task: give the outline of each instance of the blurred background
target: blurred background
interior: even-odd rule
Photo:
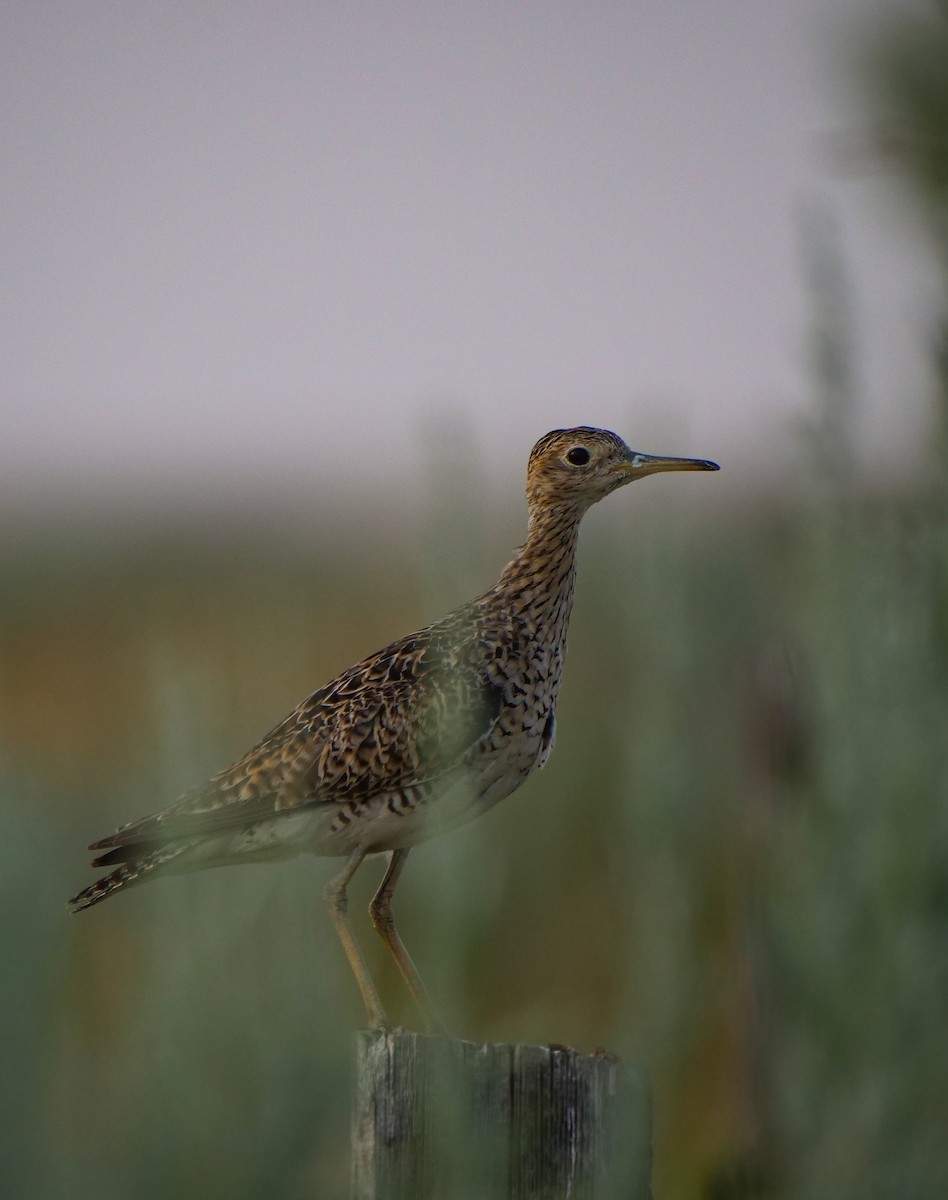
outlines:
[[[352,1039],[363,1015],[320,896],[334,864],[310,860],[166,880],[69,919],[63,901],[88,881],[86,842],[160,806],[236,757],[304,695],[352,661],[488,587],[524,533],[521,480],[531,442],[556,425],[603,424],[645,451],[717,458],[721,475],[666,477],[620,495],[587,518],[556,752],[546,770],[483,820],[416,851],[398,894],[399,925],[458,1036],[606,1047],[649,1069],[654,1090],[656,1195],[664,1199],[932,1197],[948,1195],[946,1050],[948,873],[948,11],[944,3],[801,0],[744,5],[352,3],[10,4],[0,14],[3,304],[0,353],[0,885],[3,1194],[20,1197],[346,1197]],[[381,988],[400,1020],[415,1017],[363,914],[379,872],[357,876],[352,905]]]

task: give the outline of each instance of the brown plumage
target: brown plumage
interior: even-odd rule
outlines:
[[[385,1013],[346,920],[346,886],[366,855],[390,851],[389,866],[371,906],[372,917],[430,1022],[434,1017],[426,991],[396,931],[390,909],[391,894],[411,846],[479,814],[514,790],[551,752],[574,585],[576,544],[581,517],[592,504],[630,481],[658,471],[719,469],[709,461],[653,457],[633,452],[612,432],[586,427],[548,432],[532,449],[527,469],[528,539],[491,589],[446,617],[364,659],[306,698],[288,717],[236,763],[165,810],[125,826],[89,847],[101,852],[92,866],[114,868],[70,901],[76,912],[155,876],[215,865],[281,858],[301,852],[348,857],[345,868],[326,890],[330,911],[362,993],[371,1026],[385,1024]]]

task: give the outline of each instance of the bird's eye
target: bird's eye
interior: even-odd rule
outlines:
[[[568,451],[565,457],[570,464],[576,466],[584,466],[590,461],[590,452],[586,447],[580,446],[575,446]]]

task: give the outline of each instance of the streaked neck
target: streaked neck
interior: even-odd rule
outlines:
[[[580,523],[584,510],[578,506],[549,506],[531,505],[529,513],[528,539],[502,573],[497,589],[504,593],[516,613],[530,613],[538,625],[552,621],[563,635],[571,611],[575,573],[575,557]]]

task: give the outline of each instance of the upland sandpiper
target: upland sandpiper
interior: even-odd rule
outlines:
[[[514,791],[551,753],[573,593],[578,524],[589,506],[630,482],[658,472],[718,470],[712,461],[638,454],[611,432],[588,426],[549,432],[532,449],[527,466],[528,538],[492,588],[457,611],[363,659],[307,698],[238,762],[161,812],[121,827],[89,848],[102,852],[91,865],[114,868],[69,902],[79,912],[123,889],[162,875],[217,865],[279,859],[302,852],[347,858],[344,868],[325,888],[329,911],[361,992],[372,1028],[386,1025],[386,1014],[347,919],[347,885],[366,856],[388,852],[388,866],[369,908],[373,924],[389,948],[429,1025],[437,1024],[426,989],[395,928],[391,907],[392,894],[412,846],[480,814]]]

